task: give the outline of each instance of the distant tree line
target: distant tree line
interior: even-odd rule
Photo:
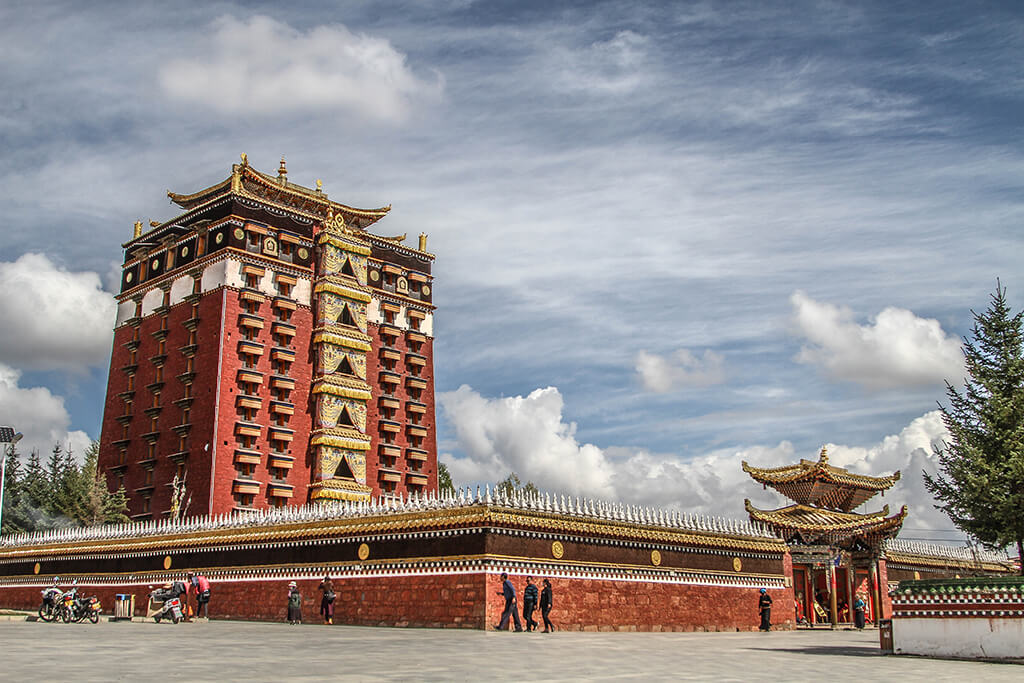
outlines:
[[[79,526],[89,526],[127,522],[127,497],[123,487],[115,492],[109,492],[105,478],[97,468],[98,442],[93,442],[85,452],[84,461],[80,466],[72,451],[55,445],[44,467],[37,451],[31,453],[25,465],[13,446],[6,455],[2,525],[2,534],[9,534]]]

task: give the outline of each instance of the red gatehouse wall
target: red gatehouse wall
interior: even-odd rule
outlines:
[[[881,598],[881,618],[887,619],[892,617],[892,600],[888,588],[888,579],[887,564],[883,558],[878,561],[878,573]]]

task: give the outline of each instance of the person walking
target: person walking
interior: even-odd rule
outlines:
[[[549,618],[549,614],[552,607],[552,588],[549,578],[543,579],[544,587],[541,592],[540,599],[540,607],[545,628],[543,633],[551,633],[555,628]]]
[[[297,624],[301,624],[302,620],[301,611],[302,597],[297,587],[297,583],[293,581],[288,584],[288,602],[287,617],[288,623],[293,625]]]
[[[526,625],[526,632],[534,632],[539,624],[534,620],[532,615],[536,608],[538,599],[538,591],[531,576],[528,576],[526,580],[526,586],[524,590],[523,613],[523,619]]]
[[[324,623],[329,625],[333,623],[334,604],[336,596],[333,588],[333,584],[328,574],[319,584],[318,590],[322,591],[322,597],[320,607],[320,612],[324,619]]]
[[[523,631],[517,609],[515,589],[508,577],[507,573],[502,572],[501,577],[503,582],[502,591],[498,591],[498,595],[502,595],[505,599],[505,606],[499,624],[493,627],[496,630],[505,630],[509,624],[510,615],[514,620],[516,633]]]
[[[858,629],[863,630],[865,626],[865,616],[866,604],[859,593],[856,597],[853,605],[854,609],[854,615],[855,627]]]
[[[770,618],[772,599],[768,594],[765,588],[760,588],[759,606],[760,618],[761,620],[759,629],[766,632],[770,630]]]
[[[211,595],[210,583],[206,577],[200,574],[190,572],[188,575],[189,585],[188,590],[195,593],[197,606],[195,615],[197,619],[200,618],[200,613],[202,613],[202,617],[208,621],[208,605]]]

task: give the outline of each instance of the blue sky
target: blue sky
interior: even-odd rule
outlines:
[[[835,462],[869,473],[903,469],[904,479],[884,502],[912,505],[908,536],[943,538],[950,523],[932,510],[918,475],[944,431],[934,411],[945,380],[961,377],[958,343],[1000,277],[1017,309],[1024,305],[1020,267],[1024,14],[1016,3],[544,3],[463,1],[403,3],[9,3],[0,9],[0,231],[0,411],[37,447],[97,438],[111,341],[113,275],[134,221],[170,218],[165,190],[187,192],[223,179],[243,150],[256,167],[272,172],[285,154],[292,180],[310,185],[319,177],[332,198],[356,206],[394,205],[379,230],[391,234],[427,232],[436,261],[436,372],[440,450],[459,483],[498,480],[511,470],[550,489],[741,517],[744,496],[765,507],[783,503],[739,472],[741,459],[769,467],[813,456],[828,443]]]

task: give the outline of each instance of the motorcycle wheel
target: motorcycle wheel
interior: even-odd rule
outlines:
[[[180,617],[174,616],[172,616],[172,620],[173,624],[177,625],[180,621]]]
[[[99,621],[99,612],[92,611],[88,616],[89,621],[94,624],[97,624]]]
[[[160,615],[156,615],[152,618],[154,618],[155,623],[159,624],[161,620],[161,616]]]
[[[55,611],[44,603],[45,604],[41,605],[38,611],[38,615],[39,619],[45,622],[52,622],[56,619],[57,615]]]
[[[66,624],[71,623],[73,616],[71,610],[67,608],[63,608],[60,615],[62,622]]]

